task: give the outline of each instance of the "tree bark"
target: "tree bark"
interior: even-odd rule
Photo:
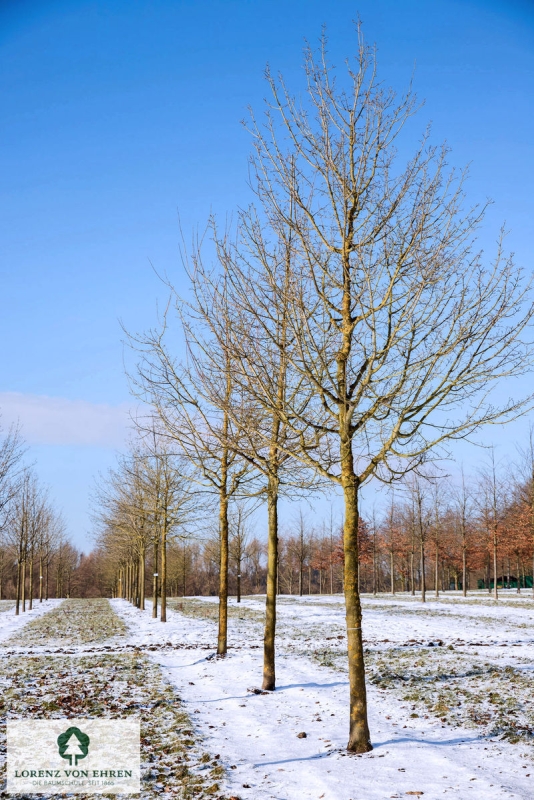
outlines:
[[[167,576],[167,561],[166,557],[167,553],[166,549],[167,543],[167,528],[168,524],[166,519],[165,519],[162,526],[161,539],[161,547],[160,570],[161,574],[160,579],[161,601],[160,618],[161,623],[167,621],[166,615]]]
[[[22,611],[25,612],[26,610],[26,560],[23,560],[22,565],[21,589],[21,595]]]
[[[17,562],[17,580],[16,603],[16,615],[19,615],[20,611],[21,587],[21,564],[20,559]]]
[[[426,602],[426,588],[425,565],[425,549],[424,544],[425,544],[423,535],[421,535],[420,548],[420,553],[421,585],[421,598],[422,602]]]
[[[494,600],[498,600],[497,575],[498,566],[497,553],[497,538],[496,531],[494,531],[493,544],[493,559],[494,581]]]
[[[463,539],[462,556],[462,584],[463,596],[466,597],[467,595],[467,576],[466,559],[466,555],[465,534]]]
[[[273,691],[276,685],[275,666],[276,599],[278,562],[278,481],[276,476],[270,475],[268,485],[268,552],[266,598],[266,611],[264,637],[263,690],[268,691]]]
[[[342,457],[341,461],[345,512],[344,521],[344,587],[346,614],[349,672],[350,716],[349,739],[347,749],[352,752],[363,753],[372,750],[367,718],[367,706],[363,644],[361,624],[362,620],[360,597],[358,589],[358,482],[354,473],[351,444],[347,437],[342,443]]]
[[[158,543],[155,539],[154,546],[154,550],[153,583],[153,602],[152,617],[157,619],[158,613],[158,547]]]
[[[32,610],[33,606],[33,566],[34,568],[33,559],[33,555],[30,560],[29,577],[29,610]]]
[[[438,544],[436,541],[435,558],[435,597],[439,599],[439,549]],[[450,585],[450,580],[449,583]]]
[[[220,549],[219,590],[219,617],[218,634],[217,655],[225,655],[227,652],[227,630],[228,608],[228,580],[229,548],[228,501],[226,481],[223,476],[221,482],[219,513]]]
[[[139,600],[139,606],[140,610],[145,610],[145,548],[141,547],[139,558],[139,587],[140,591]]]

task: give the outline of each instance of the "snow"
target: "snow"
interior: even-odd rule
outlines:
[[[34,605],[31,611],[27,610],[23,614],[22,610],[19,615],[15,615],[15,604],[9,606],[8,610],[3,610],[0,614],[0,642],[4,642],[26,625],[29,622],[42,616],[60,605],[64,601],[52,599],[41,603],[34,601]]]
[[[321,798],[325,800],[380,800],[424,792],[424,799],[451,795],[474,798],[530,798],[534,796],[534,766],[531,744],[523,736],[516,745],[465,722],[461,712],[447,707],[445,724],[437,713],[424,713],[423,699],[406,701],[400,676],[380,678],[388,663],[426,665],[423,677],[426,691],[436,691],[436,682],[453,696],[472,680],[485,700],[495,681],[501,681],[505,668],[529,682],[534,660],[532,629],[534,604],[530,598],[508,596],[497,605],[485,595],[467,599],[449,597],[423,605],[409,597],[364,599],[364,637],[369,659],[368,672],[377,682],[367,684],[373,752],[362,756],[347,755],[345,749],[348,732],[348,680],[343,668],[344,612],[341,597],[280,598],[278,606],[277,691],[258,695],[249,690],[261,686],[263,598],[245,598],[240,606],[231,601],[229,631],[229,654],[224,659],[215,658],[216,622],[199,617],[203,608],[213,616],[213,598],[183,600],[185,613],[169,610],[167,624],[152,618],[150,609],[142,612],[121,600],[111,601],[114,609],[130,628],[130,643],[150,648],[150,655],[176,690],[206,749],[219,755],[227,771],[227,792],[240,798],[294,800]],[[511,693],[525,691],[529,702],[532,685],[514,685]],[[441,663],[448,669],[436,679],[427,680]],[[448,673],[451,663],[463,669]],[[501,717],[507,720],[509,711],[504,706]],[[434,651],[428,645],[441,643]],[[296,737],[303,730],[307,738]]]

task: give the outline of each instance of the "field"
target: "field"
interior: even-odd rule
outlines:
[[[51,601],[18,618],[9,604],[0,605],[1,687],[4,718],[63,716],[141,716],[142,727],[143,798],[200,798],[366,800],[407,797],[534,798],[534,603],[530,597],[504,591],[497,605],[483,593],[473,593],[466,599],[451,593],[425,604],[407,595],[364,597],[364,622],[371,732],[374,750],[365,756],[347,755],[347,686],[343,604],[340,596],[279,597],[277,692],[261,693],[263,598],[244,598],[240,605],[231,600],[228,657],[215,657],[217,603],[214,598],[189,598],[170,601],[169,622],[163,624],[121,600],[85,600]]]

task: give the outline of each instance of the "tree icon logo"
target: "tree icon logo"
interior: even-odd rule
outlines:
[[[84,758],[88,755],[90,739],[88,735],[83,733],[76,727],[71,727],[58,736],[57,742],[60,756],[65,759],[68,759],[71,766],[73,766],[73,757],[75,767],[79,760]]]

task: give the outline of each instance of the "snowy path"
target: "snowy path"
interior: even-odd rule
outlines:
[[[28,614],[16,616],[9,611],[0,615],[0,718],[0,767],[5,758],[6,719],[84,718],[99,717],[124,719],[132,716],[141,722],[141,795],[134,795],[141,800],[191,798],[202,800],[220,796],[219,783],[224,771],[219,761],[208,754],[192,730],[190,721],[172,686],[163,678],[161,669],[146,658],[141,650],[128,645],[125,626],[105,599],[52,601]],[[75,795],[81,800],[95,795]],[[50,795],[39,795],[44,800]]]
[[[22,612],[17,615],[15,613],[15,605],[11,603],[8,608],[0,613],[0,642],[4,642],[34,619],[41,617],[45,614],[59,606],[64,601],[52,599],[41,603],[37,601],[31,611]]]
[[[364,756],[346,755],[348,686],[344,672],[319,664],[322,649],[343,648],[343,608],[339,598],[280,599],[280,630],[276,693],[255,695],[248,690],[261,685],[261,600],[245,599],[242,610],[232,609],[229,657],[222,659],[211,658],[216,640],[215,622],[170,611],[168,624],[153,620],[149,611],[141,612],[122,600],[111,603],[130,629],[131,642],[150,647],[152,660],[159,664],[178,691],[207,749],[220,755],[228,771],[229,790],[239,798],[294,800],[321,798],[325,800],[375,800],[424,793],[424,800],[450,795],[483,799],[508,797],[529,800],[534,796],[534,768],[532,748],[523,741],[516,745],[485,735],[475,728],[444,724],[436,714],[421,715],[392,688],[369,684],[370,727],[375,750]],[[443,638],[445,646],[436,649],[455,662],[475,648],[484,646],[484,657],[509,663],[520,649],[500,648],[504,641],[521,642],[521,666],[534,665],[531,622],[534,606],[526,601],[520,608],[428,603],[423,612],[413,601],[366,601],[364,634],[372,657],[401,650],[410,662],[428,652],[427,642]],[[445,647],[454,640],[454,652]],[[307,738],[296,738],[304,730]]]

